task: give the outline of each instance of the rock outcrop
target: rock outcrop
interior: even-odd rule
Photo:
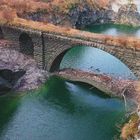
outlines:
[[[115,22],[121,24],[123,24],[135,26],[140,26],[140,13],[139,13],[136,5],[134,4],[127,4],[129,5],[125,5],[121,6],[117,14],[117,17]]]
[[[22,70],[21,70],[14,72],[8,69],[0,69],[0,95],[4,94],[12,90],[18,81],[26,72]]]
[[[84,3],[82,7],[82,9],[80,4],[75,6],[69,10],[70,11],[66,13],[60,12],[56,12],[58,11],[54,10],[48,14],[47,12],[41,11],[34,12],[30,13],[26,12],[24,14],[20,15],[19,16],[26,19],[37,21],[48,22],[57,25],[76,28],[81,28],[87,26],[85,25],[95,24],[112,23],[115,19],[116,16],[114,11],[110,8],[97,8],[90,7],[92,6],[85,2],[82,3]]]

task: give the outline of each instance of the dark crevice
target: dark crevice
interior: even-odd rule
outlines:
[[[1,26],[0,28],[0,39],[3,39],[4,37]]]

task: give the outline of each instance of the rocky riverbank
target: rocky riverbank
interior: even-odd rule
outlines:
[[[4,46],[0,46],[0,68],[1,74],[0,72],[0,77],[3,78],[3,83],[1,78],[1,85],[4,84],[5,81],[7,85],[8,83],[9,82],[10,85],[8,86],[12,85],[11,89],[18,91],[24,91],[39,88],[46,80],[48,75],[47,74],[45,71],[39,69],[34,59],[31,58],[22,54],[15,50],[8,48]],[[15,75],[17,75],[21,71],[25,73],[17,77],[10,74],[11,73]],[[4,73],[5,73],[9,74],[9,78],[8,75],[4,77]],[[12,82],[13,80],[14,84],[12,84]],[[8,80],[10,79],[10,82]],[[3,74],[2,72],[3,70]]]
[[[24,70],[21,70],[14,72],[12,70],[6,69],[0,69],[0,95],[4,95],[6,93],[11,91],[17,83],[20,78],[26,73]]]

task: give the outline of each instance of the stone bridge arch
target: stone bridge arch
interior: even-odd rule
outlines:
[[[70,48],[66,50],[65,50],[61,53],[55,58],[50,66],[50,67],[49,71],[52,72],[58,71],[61,63],[62,61],[62,60],[66,54],[71,48]]]
[[[72,46],[67,46],[67,48],[62,49],[62,48],[57,50],[57,52],[53,54],[52,58],[49,61],[48,65],[47,66],[49,67],[47,67],[50,72],[54,72],[60,69],[59,68],[59,67],[62,60],[66,53],[73,48],[79,46],[90,47],[97,48],[107,53],[108,53],[113,56],[119,60],[124,64],[135,74],[135,72],[133,68],[134,68],[134,66],[133,62],[132,62],[128,59],[129,58],[124,56],[127,55],[127,51],[126,53],[123,49],[123,54],[120,50],[120,52],[117,51],[119,51],[117,47],[116,49],[115,47],[111,49],[110,47],[106,48],[108,47],[99,47],[95,46],[81,45],[70,45]],[[88,53],[87,56],[88,58]]]
[[[21,52],[27,55],[34,56],[34,47],[32,39],[28,34],[23,32],[23,33],[20,34],[19,38],[20,48],[20,52]]]

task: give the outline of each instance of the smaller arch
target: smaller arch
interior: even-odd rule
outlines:
[[[3,39],[4,37],[1,26],[0,28],[0,39]]]
[[[70,49],[68,49],[64,51],[57,56],[51,65],[49,72],[50,71],[51,72],[55,72],[55,71],[59,70],[60,64],[64,56],[69,50]]]
[[[20,52],[21,52],[27,55],[33,56],[34,54],[34,46],[32,40],[32,38],[26,33],[22,33],[19,38],[20,48]]]

